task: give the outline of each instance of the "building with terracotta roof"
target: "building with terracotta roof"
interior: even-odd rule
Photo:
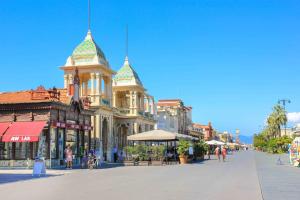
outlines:
[[[70,145],[75,156],[74,164],[79,164],[81,154],[83,149],[89,149],[91,142],[91,129],[92,131],[91,116],[95,113],[88,109],[90,102],[86,99],[76,99],[74,95],[67,95],[66,90],[53,88],[47,90],[40,85],[37,89],[24,91],[10,92],[5,92],[0,94],[0,167],[29,167],[33,165],[33,160],[37,157],[44,157],[49,167],[51,159],[51,166],[64,166],[64,150],[67,145]]]
[[[165,130],[179,133],[184,134],[188,134],[191,126],[192,126],[192,107],[184,106],[183,100],[179,99],[165,99],[163,100],[159,100],[157,104],[157,127],[162,129]]]
[[[211,122],[209,122],[208,125],[195,124],[193,125],[195,128],[202,129],[202,131],[204,135],[204,140],[208,141],[209,140],[213,139],[214,135],[213,137],[213,128],[211,124]]]

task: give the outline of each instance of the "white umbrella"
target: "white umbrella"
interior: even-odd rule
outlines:
[[[214,140],[209,140],[211,141],[207,141],[204,143],[211,145],[224,145],[225,143],[220,141]]]
[[[132,135],[128,136],[127,135],[127,140],[132,141],[173,141],[182,139],[185,140],[198,140],[200,139],[191,136],[177,133],[170,132],[162,130],[153,130],[149,131]]]

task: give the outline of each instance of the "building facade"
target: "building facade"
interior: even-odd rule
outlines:
[[[176,132],[182,134],[188,134],[188,133],[192,126],[192,109],[193,108],[184,106],[184,104],[182,100],[178,99],[168,99],[164,100],[159,100],[157,104],[157,127],[167,131]]]
[[[127,136],[130,135],[152,130],[154,129],[155,123],[154,114],[155,116],[155,108],[154,97],[148,94],[141,81],[138,75],[133,68],[129,62],[127,55],[124,62],[124,63],[113,79],[113,98],[114,120],[114,145],[117,150],[121,152],[127,144]]]
[[[74,70],[77,69],[79,77],[79,96],[82,98],[87,98],[92,102],[90,107],[94,112],[91,121],[94,128],[92,132],[92,137],[94,142],[92,146],[98,154],[102,157],[104,161],[113,161],[113,154],[115,150],[122,151],[127,144],[127,136],[130,135],[154,129],[155,122],[154,118],[155,112],[155,108],[154,97],[148,94],[137,74],[130,64],[126,56],[124,64],[117,73],[111,69],[109,64],[103,52],[94,40],[89,30],[84,40],[79,44],[68,58],[66,64],[60,68],[64,71],[64,87],[69,93],[73,85],[72,78],[74,75]]]
[[[92,130],[91,118],[93,112],[87,109],[90,103],[85,99],[77,99],[72,96],[68,96],[66,90],[53,88],[48,90],[41,86],[35,90],[1,93],[0,96],[0,167],[31,167],[36,156],[46,158],[46,165],[49,166],[51,161],[51,166],[56,167],[65,165],[64,158],[64,150],[67,145],[71,147],[75,156],[74,164],[79,164],[82,151],[90,149],[92,142],[91,132]]]

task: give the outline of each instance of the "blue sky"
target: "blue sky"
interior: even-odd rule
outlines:
[[[125,51],[125,26],[129,25],[129,58],[147,89],[156,99],[175,98],[182,98],[186,104],[193,107],[193,122],[206,123],[210,120],[214,127],[221,131],[233,131],[237,128],[241,129],[241,134],[250,135],[259,130],[272,107],[279,98],[289,98],[293,102],[287,106],[290,113],[300,111],[299,77],[300,71],[300,1],[294,0],[147,0],[140,1],[135,0],[91,0],[91,22],[93,36],[105,54],[114,70],[118,70],[124,61]],[[76,46],[83,40],[87,30],[87,0],[51,0],[46,1],[32,0],[1,0],[0,5],[0,65],[1,69],[0,92],[35,88],[39,85],[63,87],[63,73],[58,67],[63,65]]]

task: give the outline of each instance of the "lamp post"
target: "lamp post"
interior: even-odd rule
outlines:
[[[282,104],[284,109],[285,114],[286,112],[286,103],[290,103],[292,102],[288,99],[280,99],[279,101],[278,99],[278,104]],[[285,136],[286,134],[286,121],[284,125],[285,127]]]

